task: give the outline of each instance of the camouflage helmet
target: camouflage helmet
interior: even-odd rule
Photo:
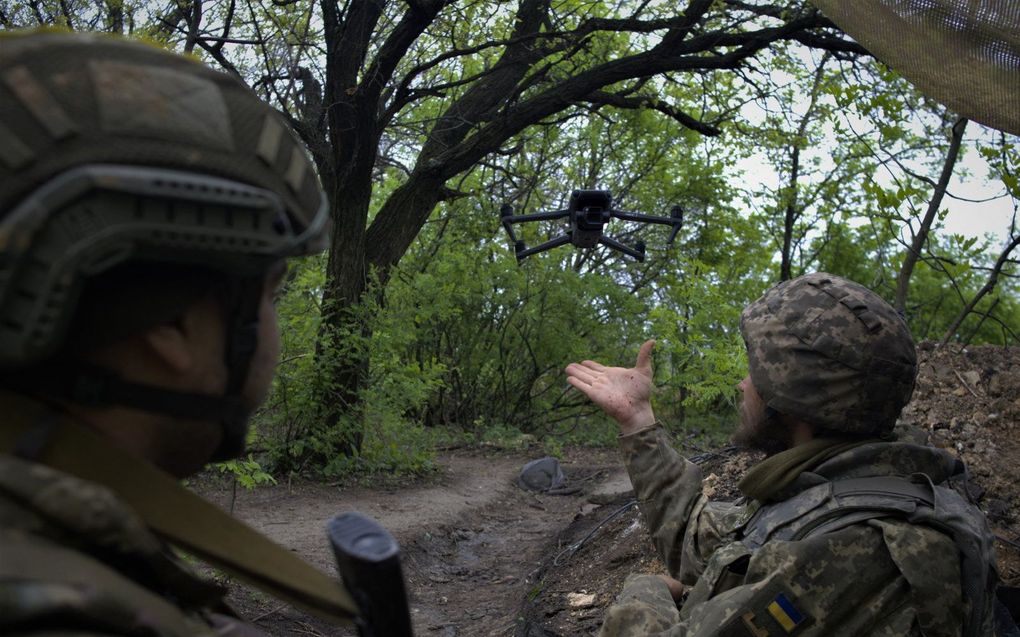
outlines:
[[[227,274],[254,277],[279,258],[322,250],[328,233],[328,207],[309,158],[283,119],[236,78],[152,45],[101,35],[45,32],[0,35],[0,368],[16,369],[43,359],[61,346],[84,280],[132,260],[207,268]]]
[[[768,407],[817,427],[858,435],[882,435],[891,431],[896,419],[913,392],[917,366],[914,342],[902,317],[878,295],[857,283],[825,273],[814,273],[778,284],[746,308],[741,316],[740,329],[748,348],[749,371],[752,382]]]

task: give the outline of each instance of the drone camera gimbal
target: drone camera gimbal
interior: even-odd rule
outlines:
[[[514,245],[518,262],[531,255],[569,243],[582,248],[591,248],[599,244],[624,253],[640,262],[645,258],[645,242],[640,240],[632,247],[603,234],[604,227],[613,218],[646,223],[654,223],[673,226],[667,244],[672,244],[683,223],[683,209],[674,205],[668,217],[626,212],[613,208],[613,198],[608,190],[573,190],[566,209],[514,216],[511,204],[503,204],[500,209],[501,222]],[[568,219],[571,225],[565,233],[529,249],[523,240],[517,238],[511,225],[517,223],[559,219]]]

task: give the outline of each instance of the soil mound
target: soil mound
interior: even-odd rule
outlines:
[[[949,449],[966,462],[971,472],[970,493],[987,516],[999,540],[996,545],[1003,582],[1016,587],[1020,582],[1020,438],[1020,349],[988,346],[936,348],[932,343],[919,345],[920,368],[915,392],[898,425],[901,437]],[[546,559],[535,591],[523,602],[517,634],[522,637],[585,635],[597,634],[605,607],[613,601],[628,573],[662,573],[665,569],[655,554],[631,493],[622,495],[575,519]],[[730,500],[737,496],[735,485],[748,467],[759,460],[759,456],[728,448],[691,458],[701,463],[705,477],[703,490],[713,499]]]
[[[922,361],[914,396],[904,411],[899,424],[905,436],[916,435],[924,442],[953,451],[967,464],[972,478],[972,495],[986,515],[999,540],[997,547],[1001,577],[1010,586],[1020,585],[1020,437],[1020,349],[991,346],[937,348],[931,343],[922,343],[918,348]]]

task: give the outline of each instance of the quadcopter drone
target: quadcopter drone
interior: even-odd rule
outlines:
[[[514,216],[512,205],[503,204],[500,209],[501,222],[514,244],[516,257],[518,262],[531,255],[569,243],[582,248],[592,248],[598,243],[623,253],[641,262],[645,259],[645,243],[639,239],[633,248],[611,237],[603,236],[603,227],[613,218],[631,221],[669,225],[673,227],[667,245],[673,242],[683,223],[683,209],[674,205],[668,217],[626,212],[614,209],[612,194],[606,190],[573,190],[566,209]],[[515,234],[511,224],[555,219],[569,219],[570,227],[565,233],[539,245],[529,248]]]

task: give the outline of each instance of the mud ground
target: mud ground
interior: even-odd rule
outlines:
[[[612,601],[629,572],[663,572],[634,503],[629,481],[614,450],[568,449],[562,461],[573,494],[535,495],[519,490],[514,482],[521,465],[541,454],[474,449],[439,456],[440,472],[428,479],[395,487],[348,486],[298,482],[237,494],[235,514],[326,571],[336,573],[323,528],[326,520],[337,512],[357,509],[380,520],[401,542],[416,635],[442,637],[504,635],[531,637],[590,635],[597,633],[605,607]],[[916,391],[899,424],[901,435],[951,450],[968,463],[972,476],[972,496],[988,516],[996,533],[1000,572],[1008,585],[1020,586],[1020,348],[982,347],[936,349],[932,344],[920,345],[921,364]],[[239,585],[232,585],[231,599],[241,612],[272,635],[352,635]],[[735,482],[758,457],[727,447],[708,454],[686,449],[702,462],[706,492],[719,499],[735,498]],[[211,480],[195,485],[198,492],[227,508],[230,502],[228,485]]]
[[[562,534],[575,520],[589,518],[604,506],[596,503],[613,501],[632,489],[614,450],[570,449],[561,461],[569,481],[566,495],[535,494],[519,489],[514,482],[523,464],[541,454],[477,449],[444,454],[437,459],[441,471],[427,479],[395,487],[347,486],[298,481],[236,494],[233,514],[330,574],[337,573],[325,533],[325,522],[337,513],[356,509],[382,522],[401,543],[405,578],[411,600],[412,619],[417,636],[518,635],[524,625],[522,601],[539,593],[546,555],[560,547]],[[353,635],[239,584],[232,584],[230,601],[242,614],[273,635]],[[209,479],[195,485],[196,491],[224,508],[230,507],[231,491],[225,482]]]

